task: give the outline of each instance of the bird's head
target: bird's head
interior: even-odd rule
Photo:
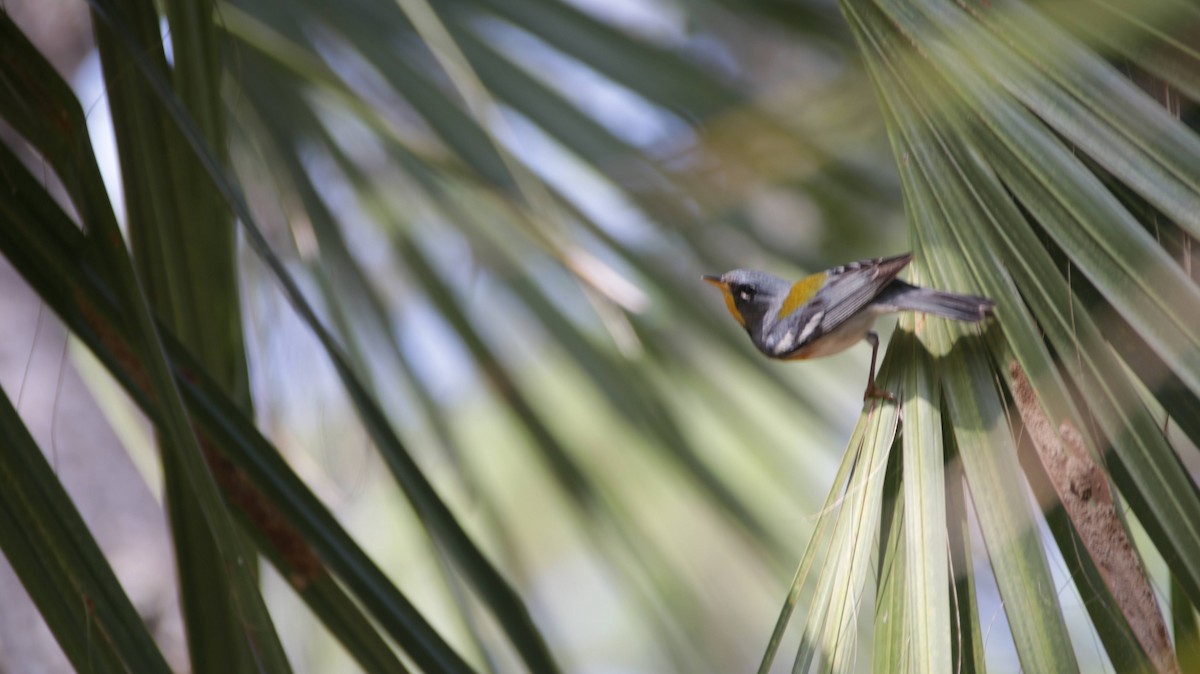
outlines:
[[[704,275],[703,280],[721,289],[729,312],[753,336],[762,331],[764,319],[778,310],[791,288],[792,284],[780,278],[758,271],[737,269],[718,276]]]

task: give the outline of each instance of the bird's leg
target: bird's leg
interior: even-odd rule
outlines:
[[[872,354],[870,364],[868,384],[864,396],[864,400],[875,399],[882,399],[890,401],[894,401],[894,397],[891,393],[876,386],[875,379],[877,351],[878,351],[879,341],[877,334],[871,331],[866,334],[865,338],[872,347]]]

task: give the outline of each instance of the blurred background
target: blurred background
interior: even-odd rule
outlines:
[[[450,37],[413,26],[399,6],[386,3],[228,3],[216,5],[228,70],[223,81],[234,166],[271,245],[329,324],[337,326],[360,371],[463,526],[519,590],[566,668],[579,672],[746,671],[761,653],[859,407],[869,347],[794,368],[759,361],[701,274],[748,266],[795,277],[844,261],[906,250],[898,190],[869,88],[832,4],[814,3],[782,23],[761,8],[631,2],[440,4],[443,22],[476,72],[451,75],[426,44]],[[175,668],[187,669],[151,428],[15,274],[7,272],[3,382],[60,475]],[[260,261],[243,248],[239,261],[250,380],[258,423],[291,464],[432,624],[466,655],[474,651],[452,584],[359,422],[326,358]],[[7,11],[77,92],[118,214],[123,195],[105,84],[85,2],[8,2]],[[355,665],[269,571],[267,600],[298,671],[355,671]],[[58,671],[67,666],[48,632],[29,640],[37,612],[25,599],[25,609],[5,608],[0,653],[7,671]],[[4,606],[13,607],[24,593],[11,573],[4,582]],[[161,26],[169,61],[172,36]]]
[[[80,0],[4,0],[3,10],[77,96],[100,175],[154,307],[359,548],[473,671],[538,671],[478,580],[455,538],[432,524],[427,481],[467,537],[519,596],[563,672],[748,672],[758,665],[834,478],[858,416],[870,349],[865,344],[833,358],[791,365],[762,360],[700,276],[743,266],[795,278],[844,262],[910,250],[896,156],[855,35],[833,1],[559,0],[377,0],[185,3],[87,2]],[[71,335],[40,292],[6,263],[0,271],[0,383],[80,513],[172,670],[202,670],[184,643],[205,638],[180,600],[179,568],[203,594],[219,594],[201,560],[176,561],[184,505],[170,505],[173,468],[162,466],[152,424],[88,345]],[[347,672],[373,668],[362,644],[348,648],[326,626],[339,610],[311,603],[296,563],[282,575],[264,561],[260,571],[265,603],[294,672]],[[0,577],[0,671],[57,672],[72,667],[11,569]],[[993,671],[1022,668],[976,531],[978,614]],[[87,221],[73,186],[11,117],[0,136],[65,213]],[[1085,670],[1111,667],[1056,550],[1050,549],[1051,573]],[[173,69],[179,109],[161,105],[164,89],[145,73]],[[230,171],[217,179],[187,151],[199,141]],[[1164,561],[1151,553],[1145,559],[1162,598],[1170,581]],[[440,672],[404,647],[399,663]],[[185,113],[197,120],[181,134],[173,128]],[[114,312],[112,325],[132,325],[132,314]],[[362,596],[373,623],[388,621]],[[97,46],[95,21],[113,33]],[[869,591],[860,623],[870,633]],[[850,670],[871,668],[866,654]]]

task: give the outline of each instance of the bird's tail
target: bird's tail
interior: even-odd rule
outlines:
[[[877,302],[901,311],[914,311],[932,314],[960,321],[977,322],[991,315],[995,305],[992,300],[982,297],[940,291],[917,287],[896,279],[877,297]]]

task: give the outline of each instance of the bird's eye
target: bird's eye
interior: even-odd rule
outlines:
[[[756,292],[754,288],[747,286],[740,286],[735,290],[739,298],[744,301],[751,301],[754,299]]]

